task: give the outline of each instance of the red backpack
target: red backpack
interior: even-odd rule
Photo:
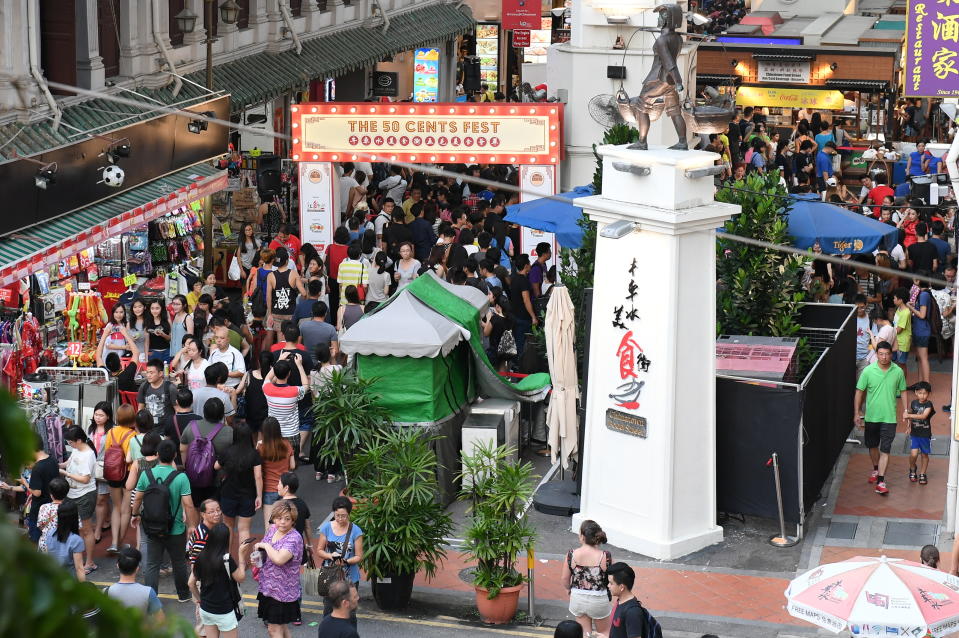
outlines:
[[[133,435],[133,431],[128,431],[119,442],[114,440],[105,451],[103,461],[103,475],[104,479],[115,482],[125,480],[127,475],[128,467],[126,460],[126,455],[123,450],[123,446]]]

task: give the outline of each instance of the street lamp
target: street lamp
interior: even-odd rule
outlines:
[[[212,47],[214,40],[212,33],[213,11],[216,0],[204,0],[204,6],[207,28],[207,36],[205,41],[207,50],[206,67],[206,84],[208,89],[213,90],[213,79],[212,62],[213,58]],[[186,7],[174,17],[180,31],[184,33],[192,33],[195,29],[198,16]],[[219,6],[220,20],[225,24],[234,24],[237,20],[241,7],[233,0],[226,0]]]

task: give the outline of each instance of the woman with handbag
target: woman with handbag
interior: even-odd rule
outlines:
[[[349,285],[344,288],[344,303],[339,306],[337,313],[336,327],[340,335],[347,330],[361,318],[364,313],[364,310],[357,286]]]
[[[483,319],[483,333],[488,339],[489,346],[486,352],[490,361],[501,372],[507,371],[508,364],[516,355],[516,346],[512,331],[513,324],[509,302],[498,287],[492,287],[488,296],[491,302],[487,314]]]
[[[242,600],[238,595],[238,584],[245,580],[247,564],[253,548],[253,543],[240,544],[239,551],[240,561],[238,565],[229,554],[230,538],[230,530],[224,523],[218,523],[209,531],[204,548],[198,555],[188,582],[195,603],[199,605],[200,621],[203,626],[203,635],[207,638],[235,638],[238,634],[238,624],[243,612],[237,613],[237,600],[242,608]]]
[[[318,530],[317,547],[317,554],[323,561],[323,567],[326,571],[333,566],[341,569],[344,577],[357,588],[359,584],[359,564],[363,558],[363,531],[349,520],[353,504],[347,497],[339,496],[332,501],[333,519],[324,523]],[[330,615],[333,610],[332,600],[324,595],[324,616]],[[350,617],[351,623],[356,626],[355,610]]]
[[[300,619],[301,586],[299,576],[303,550],[303,538],[294,528],[298,513],[296,507],[287,500],[280,500],[273,507],[271,521],[262,541],[254,545],[254,549],[261,551],[259,560],[254,553],[254,565],[261,561],[259,571],[258,616],[266,622],[270,638],[291,638],[289,624]]]

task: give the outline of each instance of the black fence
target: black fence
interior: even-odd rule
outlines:
[[[802,525],[806,513],[816,500],[840,453],[853,424],[853,397],[855,385],[855,332],[854,307],[846,305],[808,304],[802,308],[802,333],[817,359],[809,373],[799,383],[781,383],[724,376],[717,378],[717,507],[722,512],[777,518],[778,514],[773,471],[768,462],[774,452],[778,454],[781,474],[784,515],[787,521]]]

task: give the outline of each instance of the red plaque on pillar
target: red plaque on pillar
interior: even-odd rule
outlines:
[[[506,30],[529,29],[539,28],[541,24],[541,4],[539,0],[502,0],[502,14],[501,16],[502,28]]]

